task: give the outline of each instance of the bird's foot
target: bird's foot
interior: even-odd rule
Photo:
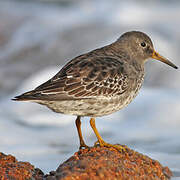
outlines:
[[[80,143],[80,145],[79,149],[88,149],[91,148],[84,143]]]
[[[104,147],[112,147],[116,149],[121,152],[125,152],[127,150],[127,146],[123,145],[115,144],[106,143],[105,141],[98,142],[100,141],[96,141],[94,145],[96,148],[97,146]]]

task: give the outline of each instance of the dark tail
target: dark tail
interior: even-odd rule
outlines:
[[[33,90],[34,91],[30,91],[22,94],[23,95],[16,96],[11,100],[18,101],[27,101],[40,99],[38,98],[40,95],[40,93],[38,93]]]

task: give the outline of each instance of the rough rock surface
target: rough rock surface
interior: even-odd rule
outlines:
[[[104,148],[97,147],[93,147],[89,149],[82,149],[77,152],[65,162],[58,167],[56,171],[49,172],[51,173],[45,176],[47,180],[71,180],[69,179],[78,180],[85,180],[89,179],[94,180],[105,179],[112,180],[110,179],[129,180],[165,180],[169,179],[172,175],[171,171],[167,167],[163,167],[159,162],[126,147],[126,152],[120,152],[114,148],[110,148],[102,147]]]
[[[25,162],[17,161],[15,157],[11,155],[6,155],[0,152],[0,180],[19,180],[34,179],[39,180],[43,179],[43,172],[39,169],[35,169],[33,165],[32,166],[29,162]]]
[[[51,171],[48,175],[44,175],[44,174],[40,169],[34,168],[34,166],[27,162],[23,162],[17,161],[15,157],[11,155],[6,155],[0,152],[0,180],[24,180],[28,179],[35,180],[103,180],[105,179],[112,180],[116,179],[121,180],[169,180],[172,174],[168,167],[163,167],[159,162],[126,147],[126,151],[120,152],[114,148],[100,147],[93,147],[89,149],[82,149],[77,152],[71,157],[66,161],[58,167],[56,171]]]

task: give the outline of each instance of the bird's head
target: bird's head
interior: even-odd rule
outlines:
[[[128,54],[130,54],[132,60],[134,60],[138,61],[143,64],[145,63],[147,59],[152,58],[160,61],[167,64],[172,67],[176,69],[179,68],[167,59],[162,56],[154,50],[153,44],[150,38],[145,33],[137,31],[130,31],[132,32],[128,32],[124,33],[117,41],[119,45],[120,42],[121,46],[123,43],[123,47],[120,47],[128,51]]]

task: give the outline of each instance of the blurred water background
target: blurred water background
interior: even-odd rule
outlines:
[[[158,52],[168,58],[178,66],[180,66],[180,1],[176,0],[153,0],[149,1],[137,0],[98,0],[1,0],[0,3],[0,140],[0,151],[15,155],[19,160],[28,161],[41,169],[46,173],[57,168],[60,162],[65,160],[78,150],[79,143],[74,121],[76,117],[59,114],[55,114],[45,107],[33,103],[17,102],[12,102],[11,98],[25,91],[30,90],[54,75],[67,61],[76,56],[115,41],[123,32],[133,30],[138,30],[146,32],[152,39]],[[176,180],[180,175],[180,72],[159,62],[152,60],[147,63],[146,68],[146,77],[144,85],[136,99],[126,108],[121,111],[105,117],[97,118],[96,122],[99,130],[104,139],[109,142],[125,144],[134,149],[160,161],[164,165],[169,167],[174,173]],[[96,139],[89,125],[89,118],[84,118],[82,123],[83,133],[89,145],[93,145]]]

